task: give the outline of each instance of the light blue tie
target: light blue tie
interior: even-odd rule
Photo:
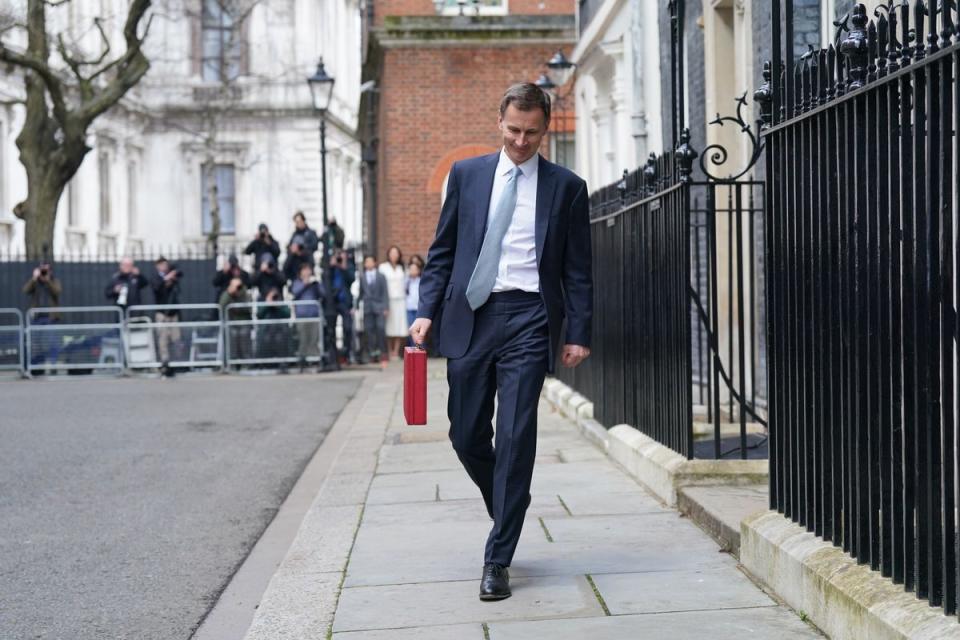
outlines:
[[[476,310],[484,304],[489,297],[497,278],[503,239],[511,223],[517,203],[517,181],[522,172],[518,166],[511,171],[488,226],[475,268],[466,289],[466,297],[471,309]]]

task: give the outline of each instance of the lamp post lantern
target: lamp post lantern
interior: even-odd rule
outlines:
[[[555,137],[557,157],[553,160],[564,166],[568,164],[566,144],[568,132],[566,130],[566,100],[572,97],[573,91],[570,81],[575,69],[576,64],[568,60],[562,50],[558,50],[545,64],[546,72],[541,74],[534,84],[547,93],[557,112],[558,120],[561,113],[564,113],[564,123],[556,125],[564,130],[558,128],[551,134]],[[561,87],[568,86],[566,92],[561,92]]]
[[[320,141],[323,233],[322,238],[323,248],[321,270],[325,293],[324,315],[329,319],[333,303],[332,280],[330,270],[330,242],[327,187],[326,156],[327,152],[325,143],[326,125],[326,117],[332,96],[335,79],[326,72],[322,56],[314,74],[306,79],[311,92],[313,108],[320,115]],[[325,368],[340,369],[335,340],[335,330],[328,326],[329,322],[324,325],[324,347],[326,359]]]

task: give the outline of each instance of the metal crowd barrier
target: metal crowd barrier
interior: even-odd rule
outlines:
[[[112,371],[120,373],[124,371],[123,334],[124,325],[122,309],[115,306],[33,308],[28,311],[25,338],[26,349],[25,370],[28,376],[40,371]]]
[[[318,301],[290,301],[239,303],[231,303],[225,308],[224,322],[227,366],[232,367],[251,365],[283,365],[300,362],[315,364],[320,362],[322,353],[323,313]],[[310,316],[311,312],[316,313],[316,317]]]
[[[24,372],[24,323],[22,311],[15,308],[2,308],[0,312],[0,371],[9,371]]]
[[[217,304],[179,304],[175,305],[137,305],[129,307],[126,314],[126,333],[124,343],[127,367],[131,370],[160,368],[164,363],[173,368],[203,368],[222,369],[224,365],[224,351],[221,310]],[[176,319],[169,319],[169,312],[176,312]]]

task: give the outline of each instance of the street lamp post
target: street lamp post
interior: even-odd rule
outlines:
[[[560,49],[545,63],[547,71],[539,76],[535,84],[547,93],[556,107],[556,112],[563,112],[566,117],[566,101],[573,93],[572,83],[566,93],[561,94],[560,89],[568,84],[575,69],[576,65],[568,60]],[[558,130],[553,134],[558,142],[562,143],[555,159],[561,165],[567,166],[566,149],[566,140],[567,132]]]
[[[329,319],[333,303],[332,280],[330,270],[330,241],[327,190],[326,156],[327,152],[325,143],[326,129],[326,116],[332,96],[335,79],[327,73],[321,56],[314,74],[306,79],[311,92],[313,108],[320,115],[320,142],[323,234],[322,232],[323,254],[321,267],[325,293],[324,315]],[[325,368],[339,369],[339,360],[337,354],[334,328],[325,325],[324,333],[325,357]]]

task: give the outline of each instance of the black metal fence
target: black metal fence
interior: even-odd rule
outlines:
[[[958,572],[957,458],[958,454],[957,288],[960,253],[957,248],[960,99],[960,33],[956,3],[901,2],[879,7],[871,20],[861,4],[842,22],[835,45],[808,54],[794,64],[789,46],[781,54],[780,23],[789,42],[791,2],[773,2],[774,58],[759,96],[766,99],[767,224],[772,507],[950,614],[957,612]]]
[[[596,402],[598,420],[607,426],[628,423],[678,452],[690,453],[692,440],[689,312],[689,227],[688,188],[676,179],[675,158],[671,153],[648,165],[646,175],[641,169],[626,175],[622,181],[599,190],[591,196],[591,231],[594,257],[594,356],[572,372],[564,372],[560,376]]]
[[[105,290],[112,276],[118,269],[119,256],[112,253],[93,254],[82,252],[63,252],[49,258],[53,273],[62,286],[60,306],[95,306],[109,304]],[[195,304],[216,302],[212,280],[220,263],[231,253],[243,254],[228,246],[217,251],[201,246],[193,248],[186,247],[158,249],[130,253],[140,271],[149,278],[154,272],[154,260],[163,255],[183,273],[180,283],[180,303]],[[0,308],[17,308],[25,312],[30,299],[22,290],[42,259],[19,254],[0,254]],[[150,290],[144,290],[142,298],[144,303],[154,303]]]
[[[62,287],[60,304],[64,306],[95,306],[109,303],[105,293],[106,286],[118,268],[117,260],[100,256],[64,255],[52,261],[52,270]],[[216,271],[216,257],[212,254],[196,253],[166,255],[184,274],[180,281],[181,287],[181,301],[185,303],[213,302],[214,292],[211,281]],[[0,257],[0,307],[27,308],[30,298],[21,290],[39,264],[36,260],[25,260],[20,256]],[[149,278],[154,272],[154,261],[158,253],[145,256],[132,256],[141,272]],[[145,290],[143,300],[153,302],[152,294]]]
[[[747,457],[765,442],[765,385],[756,384],[764,354],[762,304],[762,193],[759,182],[698,182],[689,180],[694,154],[684,131],[679,151],[658,158],[590,196],[595,287],[593,356],[575,370],[560,370],[557,376],[595,402],[596,419],[608,427],[624,422],[689,458]],[[691,194],[699,194],[701,204],[691,204]]]

